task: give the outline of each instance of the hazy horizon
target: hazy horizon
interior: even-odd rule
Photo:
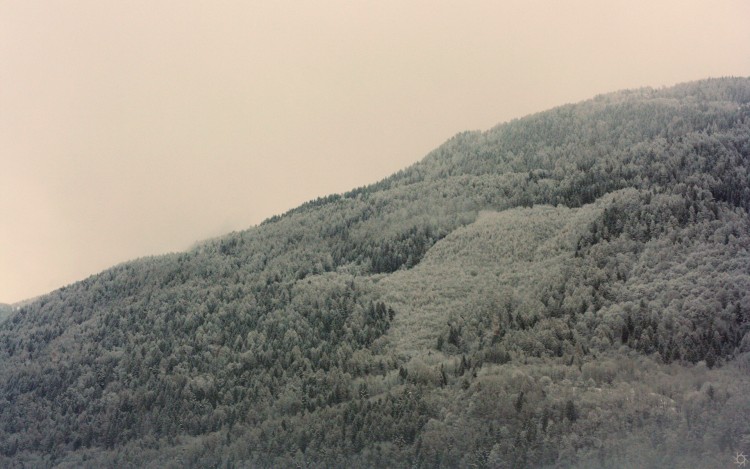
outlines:
[[[744,1],[670,2],[522,2],[451,4],[442,1],[401,4],[329,2],[311,5],[280,1],[262,5],[153,2],[0,2],[0,166],[3,170],[0,199],[0,302],[12,303],[45,293],[132,258],[187,249],[194,242],[251,226],[313,198],[371,183],[415,162],[459,131],[489,128],[504,121],[620,89],[663,86],[710,77],[750,75],[750,3]]]

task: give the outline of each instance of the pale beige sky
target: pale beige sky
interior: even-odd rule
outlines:
[[[416,161],[458,131],[489,128],[502,121],[622,88],[667,85],[711,76],[750,75],[750,0],[511,1],[481,2],[337,1],[210,1],[0,0],[0,301],[13,302],[51,290],[128,259],[187,248],[197,240],[248,227],[309,199],[373,182]]]

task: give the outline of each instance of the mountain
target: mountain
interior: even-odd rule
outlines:
[[[750,451],[750,78],[725,78],[689,83],[669,88],[620,91],[502,124],[488,131],[459,133],[414,165],[373,185],[314,200],[250,229],[205,242],[188,251],[125,263],[34,300],[0,325],[0,467],[729,467],[738,453]]]

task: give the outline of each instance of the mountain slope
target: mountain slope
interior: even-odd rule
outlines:
[[[750,79],[730,78],[692,83],[666,89],[619,92],[503,124],[489,131],[458,134],[415,165],[371,186],[313,201],[249,230],[206,242],[188,252],[128,262],[45,296],[26,306],[0,326],[0,465],[71,466],[362,466],[603,467],[723,466],[750,440],[750,376]]]

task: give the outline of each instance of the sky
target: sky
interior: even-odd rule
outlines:
[[[709,77],[750,75],[750,2],[746,0],[671,0],[465,1],[220,1],[0,0],[0,302],[12,303],[47,292],[132,258],[187,249],[196,241],[247,228],[310,199],[371,183],[413,163],[459,131],[489,128],[501,122],[610,91],[645,86],[659,87]]]

